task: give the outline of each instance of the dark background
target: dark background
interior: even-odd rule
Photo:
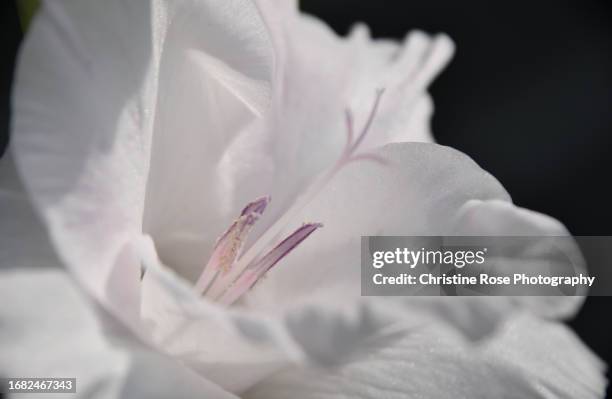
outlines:
[[[608,189],[612,181],[612,6],[601,0],[539,0],[507,2],[439,0],[417,1],[395,0],[300,0],[303,9],[324,19],[340,34],[345,34],[354,21],[366,21],[376,37],[402,38],[409,29],[418,28],[432,33],[445,32],[457,43],[457,53],[449,67],[431,88],[435,104],[433,131],[438,141],[467,153],[502,182],[518,205],[544,212],[562,220],[574,235],[612,235],[612,191]],[[2,2],[0,52],[0,154],[8,138],[9,100],[15,53],[22,36],[18,18],[13,1]],[[589,346],[608,363],[612,363],[612,325],[610,321],[612,298],[591,297],[571,325]]]

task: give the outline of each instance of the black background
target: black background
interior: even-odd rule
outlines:
[[[612,7],[602,0],[560,1],[541,0],[505,2],[440,0],[418,1],[394,0],[301,0],[301,8],[326,20],[339,34],[345,34],[355,21],[366,21],[376,37],[402,38],[408,30],[418,28],[432,33],[445,32],[457,43],[457,53],[449,67],[431,88],[435,104],[433,131],[438,141],[467,153],[502,182],[518,205],[544,212],[562,220],[574,235],[612,235],[611,157],[612,153]],[[10,87],[16,50],[22,35],[13,1],[2,2],[0,52],[2,56],[0,70],[0,149],[4,148],[8,139]],[[610,364],[612,360],[612,329],[610,321],[612,298],[595,297],[588,299],[580,314],[570,324],[591,348]]]

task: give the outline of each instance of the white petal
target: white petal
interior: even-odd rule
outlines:
[[[259,384],[244,396],[249,399],[262,398],[270,399],[289,397],[300,399],[311,398],[405,398],[409,397],[442,398],[592,398],[602,397],[605,389],[605,380],[601,363],[565,326],[544,322],[528,317],[520,317],[509,322],[500,335],[484,348],[468,345],[449,334],[442,326],[433,324],[405,330],[393,344],[375,349],[368,355],[356,358],[344,365],[329,369],[315,369],[293,368],[278,374]]]
[[[144,219],[144,230],[154,238],[163,261],[191,279],[199,275],[217,237],[223,232],[235,215],[251,198],[234,209],[229,200],[233,194],[223,183],[218,165],[235,136],[268,108],[276,64],[270,37],[255,5],[247,0],[207,1],[170,2],[171,14],[159,71],[159,82],[150,170]]]
[[[487,343],[483,349],[488,361],[515,367],[521,371],[527,380],[547,398],[601,398],[605,396],[607,381],[604,375],[607,366],[564,324],[540,320],[528,314],[521,314],[503,325],[496,338]]]
[[[57,268],[42,270],[21,268],[0,271],[0,288],[6,305],[0,309],[0,321],[3,327],[0,333],[0,374],[7,376],[69,377],[77,379],[77,397],[150,398],[199,398],[203,397],[230,398],[235,397],[198,376],[181,364],[135,341],[127,330],[100,310],[98,316],[93,310],[94,306],[66,273]]]
[[[142,311],[141,316],[148,329],[152,342],[200,374],[233,392],[240,392],[283,367],[290,359],[279,345],[278,337],[274,333],[274,326],[261,316],[249,318],[245,315],[226,311],[222,307],[206,302],[185,286],[181,288],[181,281],[167,269],[161,269],[158,275],[149,263],[143,281]]]
[[[363,317],[354,322],[355,331],[367,324],[372,329],[380,328],[389,322],[389,318],[419,320],[426,312],[441,317],[456,326],[471,338],[479,338],[490,333],[511,310],[526,304],[536,313],[554,317],[564,314],[578,302],[581,298],[550,297],[498,298],[396,298],[370,298],[367,307],[361,299],[360,240],[361,235],[443,235],[456,234],[458,216],[471,199],[502,202],[512,211],[496,222],[498,226],[497,236],[505,231],[511,235],[518,231],[509,228],[517,214],[525,215],[527,211],[519,211],[510,203],[508,195],[500,184],[465,155],[457,151],[437,145],[412,143],[388,145],[376,153],[392,164],[388,168],[372,163],[352,164],[339,174],[303,212],[294,219],[296,226],[305,221],[323,222],[324,227],[315,233],[268,273],[267,278],[257,285],[245,300],[250,308],[280,311],[312,302],[332,307],[365,306],[364,309],[377,315],[378,327],[372,327],[371,318]],[[523,218],[521,223],[534,235],[559,234],[559,229],[542,230],[546,225],[540,225],[540,216],[535,219]],[[332,340],[322,335],[321,346],[327,348]],[[324,319],[330,316],[321,310],[319,316]],[[334,332],[334,322],[327,325]],[[329,351],[329,358],[339,354]],[[558,222],[548,225],[555,227],[560,226]]]
[[[508,254],[508,258],[496,260],[495,270],[490,272],[508,275],[525,272],[531,274],[537,265],[545,265],[547,274],[561,276],[581,273],[586,274],[586,264],[577,243],[569,237],[569,233],[563,224],[550,216],[515,206],[508,202],[496,200],[481,201],[471,200],[464,204],[458,211],[452,234],[460,236],[527,236],[527,240],[510,239],[507,243],[508,248],[497,248],[501,254]],[[550,287],[550,293],[556,296],[515,296],[509,299],[528,308],[545,317],[562,318],[574,315],[583,303],[586,292],[579,292],[574,296],[557,296],[560,292],[554,287]],[[523,248],[517,248],[517,244],[522,244]],[[503,245],[503,241],[498,241],[498,245]],[[512,294],[516,295],[516,289]]]
[[[89,398],[90,389],[100,389],[102,396],[120,397],[192,397],[228,397],[212,387],[209,393],[200,386],[199,377],[192,382],[194,371],[204,377],[208,376],[236,391],[249,386],[285,365],[289,359],[280,339],[265,317],[259,316],[252,320],[242,314],[232,318],[221,308],[206,304],[188,288],[184,287],[193,305],[172,286],[160,290],[150,269],[145,275],[142,312],[140,298],[132,298],[134,287],[126,287],[126,275],[120,274],[114,293],[127,315],[142,316],[149,325],[139,331],[144,337],[153,340],[176,326],[172,321],[193,323],[197,328],[182,324],[185,333],[177,345],[157,342],[167,351],[186,355],[179,358],[188,367],[176,365],[175,361],[147,347],[110,316],[105,314],[65,273],[47,234],[17,176],[11,155],[7,153],[0,161],[0,285],[5,305],[0,310],[0,353],[0,376],[77,376],[79,392]],[[265,346],[265,337],[257,336],[258,329],[262,329],[272,343]],[[173,295],[179,306],[164,306],[164,301],[172,301]],[[184,392],[172,383],[185,384]],[[158,391],[159,396],[155,396],[149,389]],[[190,312],[190,305],[198,310]]]
[[[10,153],[0,161],[0,248],[0,290],[3,304],[0,308],[0,376],[70,377],[77,378],[77,394],[73,397],[154,398],[199,398],[203,397],[234,398],[231,394],[225,392],[178,363],[142,344],[128,331],[92,301],[63,269],[46,233],[16,175]]]
[[[255,312],[247,317],[241,309],[220,310],[214,305],[203,302],[179,279],[170,275],[162,268],[145,280],[143,316],[158,326],[154,338],[173,354],[180,355],[192,349],[188,363],[209,374],[216,367],[223,372],[208,375],[232,391],[241,391],[290,361],[295,363],[336,364],[363,349],[364,342],[377,335],[383,343],[394,337],[384,333],[400,320],[416,328],[437,318],[447,321],[471,338],[478,338],[491,333],[519,304],[507,298],[405,298],[392,301],[384,298],[360,298],[359,240],[360,234],[443,234],[453,229],[459,211],[471,198],[509,200],[507,194],[496,180],[461,153],[444,147],[428,144],[391,145],[380,151],[395,167],[385,168],[367,163],[349,166],[304,212],[305,220],[322,220],[326,225],[284,259],[256,289],[247,300],[248,310]],[[240,365],[251,364],[258,370],[257,375],[243,373]],[[171,343],[164,339],[180,329],[183,333]],[[557,305],[542,298],[542,309]],[[219,326],[213,335],[211,325]],[[385,208],[385,213],[372,211]],[[145,294],[151,288],[154,295]],[[260,310],[271,311],[267,316]]]
[[[143,282],[143,299],[142,316],[148,326],[151,340],[170,354],[179,358],[187,365],[226,389],[239,393],[291,364],[304,364],[327,365],[341,363],[351,356],[364,350],[363,344],[377,335],[381,345],[395,338],[386,332],[400,319],[408,320],[414,326],[420,326],[427,320],[431,321],[436,315],[429,315],[432,304],[452,311],[458,306],[441,304],[437,301],[425,303],[411,302],[408,310],[418,315],[414,316],[405,308],[378,301],[352,301],[339,307],[330,305],[323,296],[315,297],[316,301],[270,313],[238,308],[227,309],[201,299],[182,279],[160,265],[155,258],[153,245],[149,243],[149,255],[140,256],[147,268]],[[476,314],[477,306],[463,306],[477,320],[482,323],[480,315]],[[488,304],[485,316],[497,313],[498,309],[491,310]]]
[[[254,292],[253,299],[261,292],[260,305],[292,302],[304,297],[323,295],[331,284],[340,296],[340,292],[352,298],[360,297],[360,237],[366,235],[443,235],[448,234],[456,214],[463,204],[472,199],[496,199],[509,201],[509,196],[496,179],[476,165],[471,159],[456,150],[432,144],[412,143],[387,145],[375,153],[390,162],[389,167],[370,162],[348,164],[292,222],[297,225],[305,221],[315,221],[323,223],[324,227],[316,232],[270,272],[268,276]]]
[[[255,6],[246,0],[173,2],[63,1],[44,3],[33,23],[21,51],[15,83],[12,145],[20,174],[47,226],[60,256],[86,286],[100,299],[105,300],[117,273],[134,277],[139,274],[138,260],[125,248],[126,242],[146,228],[153,234],[166,221],[165,216],[180,210],[199,223],[198,233],[205,230],[207,218],[194,215],[190,212],[215,212],[219,209],[199,200],[205,198],[215,199],[208,189],[212,182],[198,170],[202,163],[211,166],[230,138],[224,137],[234,126],[227,126],[233,118],[243,122],[264,108],[269,100],[269,88],[274,61],[268,34]],[[198,206],[197,210],[185,206],[186,197]],[[204,172],[214,174],[213,167],[206,167]],[[176,146],[166,146],[171,136]],[[180,153],[186,148],[194,151],[188,154]],[[184,167],[175,169],[178,161]]]
[[[273,37],[279,61],[273,103],[266,116],[241,134],[225,154],[219,169],[230,192],[235,194],[227,200],[238,210],[244,203],[258,196],[270,194],[273,200],[265,218],[259,222],[254,235],[268,226],[268,220],[273,220],[288,207],[317,174],[329,167],[338,158],[346,140],[345,111],[350,106],[355,116],[355,130],[361,129],[374,101],[376,90],[382,87],[387,89],[372,127],[361,149],[365,150],[394,141],[431,141],[429,121],[433,109],[432,102],[426,91],[428,85],[452,55],[454,44],[445,36],[429,36],[421,32],[411,32],[402,43],[371,39],[365,27],[359,25],[348,38],[341,38],[322,22],[310,16],[301,15],[289,7],[281,8],[275,2],[259,1],[263,14],[276,30]]]

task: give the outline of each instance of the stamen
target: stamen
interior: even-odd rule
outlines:
[[[245,293],[268,271],[317,229],[323,226],[319,223],[308,223],[303,225],[295,231],[258,261],[244,270],[235,282],[222,295],[218,302],[229,305],[233,303]]]
[[[261,235],[261,236],[239,259],[228,275],[233,282],[250,264],[256,261],[257,257],[275,241],[283,232],[295,216],[300,211],[317,195],[342,168],[353,161],[364,160],[373,161],[384,164],[387,162],[373,153],[354,154],[368,133],[372,124],[379,106],[384,90],[382,88],[377,90],[375,100],[366,122],[358,137],[354,142],[353,119],[351,111],[347,110],[345,114],[347,130],[347,144],[342,154],[335,164],[309,187],[285,213]]]
[[[364,126],[355,140],[354,133],[354,120],[350,109],[346,109],[347,142],[342,154],[335,164],[310,185],[296,201],[278,220],[265,230],[258,240],[242,255],[244,242],[253,225],[262,214],[270,201],[269,197],[261,198],[245,206],[238,218],[218,240],[215,246],[211,257],[196,284],[195,289],[210,299],[217,300],[225,304],[232,304],[244,294],[269,270],[311,234],[322,225],[318,223],[308,223],[303,225],[270,250],[271,246],[283,233],[288,225],[295,217],[327,184],[347,164],[357,161],[373,161],[384,165],[388,162],[378,155],[367,152],[355,154],[364,140],[370,129],[378,109],[384,89],[378,89],[374,103]]]
[[[227,274],[242,250],[246,238],[252,227],[265,210],[270,201],[270,197],[262,197],[248,204],[242,211],[239,217],[232,224],[224,234],[218,239],[211,256],[200,277],[195,285],[195,289],[200,293],[204,293],[217,278],[219,274]]]
[[[271,200],[270,196],[266,196],[257,199],[249,204],[242,210],[241,215],[242,216],[249,214],[255,213],[261,215],[262,215]]]

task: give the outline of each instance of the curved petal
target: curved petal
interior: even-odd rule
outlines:
[[[452,56],[454,45],[445,35],[430,36],[418,31],[410,32],[402,43],[372,39],[364,25],[357,25],[347,38],[341,38],[322,22],[312,17],[301,14],[292,7],[279,7],[278,2],[262,0],[258,2],[264,16],[276,30],[273,36],[279,62],[272,106],[264,118],[243,131],[232,144],[219,166],[229,192],[234,194],[226,200],[238,210],[245,202],[262,195],[271,195],[273,202],[264,219],[255,230],[254,236],[289,207],[315,177],[338,159],[346,141],[345,111],[349,107],[353,113],[355,130],[362,128],[372,107],[377,89],[386,88],[385,93],[370,131],[361,147],[363,151],[395,141],[431,141],[429,121],[433,109],[432,102],[426,91],[428,85]]]
[[[375,338],[377,348],[395,340],[394,326],[400,320],[416,328],[442,317],[447,321],[457,316],[456,325],[466,330],[474,330],[482,335],[492,330],[507,309],[505,302],[474,300],[470,298],[453,298],[458,302],[416,299],[399,304],[371,299],[331,303],[326,296],[320,295],[307,302],[272,313],[249,309],[227,308],[203,300],[179,277],[159,264],[155,257],[154,247],[150,241],[147,245],[137,244],[143,263],[147,266],[143,283],[142,317],[147,325],[151,340],[158,346],[207,378],[233,392],[242,392],[268,377],[289,366],[310,364],[329,367],[343,362],[356,354],[371,351],[365,344]],[[462,300],[474,302],[466,305]]]
[[[288,256],[254,290],[245,301],[246,309],[226,309],[200,300],[185,282],[155,264],[155,248],[149,244],[150,266],[144,280],[143,315],[151,324],[154,340],[172,354],[182,356],[187,364],[206,373],[218,383],[233,391],[242,391],[285,366],[287,362],[330,365],[343,361],[361,350],[365,341],[378,335],[382,344],[394,338],[383,333],[400,321],[416,327],[436,319],[445,320],[474,340],[489,334],[520,304],[508,298],[462,298],[414,297],[398,299],[360,297],[359,238],[362,234],[446,234],[454,230],[458,213],[470,199],[509,201],[507,194],[498,182],[463,154],[442,146],[412,143],[391,145],[381,149],[378,155],[384,156],[393,166],[387,168],[367,163],[354,165],[346,170],[309,205],[295,222],[299,224],[301,220],[322,220],[326,226],[313,235]],[[543,311],[558,305],[557,300],[543,297],[540,304]],[[244,373],[240,367],[251,363],[258,373]],[[212,325],[220,328],[211,335]]]
[[[390,166],[384,166],[371,162],[352,163],[339,173],[302,212],[293,218],[293,223],[297,225],[309,221],[321,222],[324,226],[301,245],[277,267],[270,272],[267,277],[252,293],[250,299],[259,306],[285,304],[305,297],[331,294],[330,285],[339,296],[344,295],[348,298],[360,297],[360,237],[370,235],[409,235],[420,236],[449,234],[456,214],[466,202],[473,199],[490,200],[496,199],[508,202],[510,198],[498,181],[465,155],[455,150],[434,144],[414,143],[402,143],[385,146],[374,153],[387,161]]]
[[[605,391],[605,380],[601,363],[564,325],[544,322],[526,316],[512,319],[486,348],[474,347],[458,340],[447,332],[443,326],[433,324],[405,330],[394,343],[339,367],[325,370],[296,368],[286,370],[264,381],[245,394],[248,399],[264,398],[269,399],[289,397],[301,399],[312,398],[404,398],[408,397],[455,398],[601,398]]]
[[[131,334],[109,316],[101,318],[93,310],[94,306],[65,272],[57,268],[42,271],[25,268],[0,271],[0,288],[4,299],[11,306],[3,306],[0,312],[0,322],[3,326],[0,335],[0,348],[2,355],[0,362],[0,374],[6,376],[68,377],[77,378],[77,397],[85,398],[98,397],[129,398],[143,397],[152,398],[200,398],[204,397],[225,398],[236,397],[195,374],[179,363],[135,341]]]
[[[120,274],[113,294],[125,312],[146,324],[139,331],[143,336],[179,358],[174,360],[148,347],[110,315],[92,302],[65,272],[63,263],[56,253],[44,226],[17,176],[10,151],[0,161],[0,280],[0,290],[7,305],[0,310],[0,349],[3,355],[0,360],[0,375],[73,376],[78,377],[79,393],[86,397],[97,395],[117,397],[235,397],[200,379],[209,375],[225,387],[237,391],[244,386],[250,386],[286,364],[288,351],[265,317],[250,318],[243,314],[233,317],[221,307],[206,304],[186,286],[177,290],[169,270],[163,282],[171,282],[160,288],[152,268],[148,268],[142,287],[129,287],[125,273]],[[157,340],[180,322],[184,331],[178,344]],[[258,329],[272,342],[267,344]],[[140,257],[141,252],[126,248]],[[93,367],[82,368],[85,362]],[[190,328],[190,322],[199,328]],[[194,371],[201,376],[195,378]]]
[[[185,162],[185,169],[172,170],[170,178],[164,170],[185,161],[182,144],[195,137],[193,158],[206,159],[220,152],[226,143],[230,116],[243,121],[264,109],[268,101],[274,60],[266,29],[255,6],[247,0],[233,0],[224,2],[204,1],[175,2],[65,1],[45,3],[31,27],[20,53],[13,98],[12,145],[20,174],[47,226],[61,258],[96,297],[108,303],[107,291],[115,285],[117,274],[131,276],[131,284],[136,284],[140,266],[134,255],[125,250],[126,242],[146,228],[156,232],[157,221],[164,224],[164,215],[184,206],[183,187],[172,187],[174,181],[194,183],[198,178],[198,162]],[[178,119],[169,114],[184,105],[182,131],[174,131]],[[169,135],[175,135],[177,147],[168,148],[165,144]],[[215,107],[224,103],[233,111],[226,115]],[[205,179],[197,190],[209,194]],[[169,206],[164,203],[169,197],[176,200]],[[176,173],[185,174],[184,179],[175,179]],[[176,87],[169,84],[175,77],[178,81]],[[199,204],[200,209],[208,210],[207,204]]]
[[[466,204],[473,204],[472,200],[481,200],[488,204],[502,204],[511,211],[489,220],[489,226],[496,220],[496,235],[519,233],[513,226],[519,223],[523,228],[522,233],[534,235],[557,235],[561,233],[559,222],[540,223],[545,218],[514,207],[502,186],[465,155],[452,149],[432,144],[408,143],[388,145],[375,153],[392,165],[387,167],[367,162],[347,166],[292,222],[297,225],[307,221],[321,222],[324,226],[268,273],[267,277],[248,294],[244,304],[250,308],[278,311],[316,300],[340,307],[360,299],[361,276],[360,271],[360,237],[365,235],[416,236],[457,234]],[[549,317],[564,315],[580,301],[579,297],[544,297],[514,298],[436,298],[371,298],[372,302],[381,301],[380,308],[389,307],[394,310],[380,310],[379,316],[396,312],[396,318],[409,317],[425,310],[446,319],[472,338],[481,337],[491,332],[510,310],[525,305],[537,313]],[[483,207],[482,220],[487,220],[487,214]],[[410,311],[401,311],[394,306],[405,307]],[[472,228],[471,236],[479,230]]]
[[[128,398],[140,397],[157,398],[199,398],[203,397],[230,398],[234,396],[198,376],[177,362],[144,345],[88,297],[65,271],[49,240],[48,236],[17,176],[10,152],[0,160],[0,253],[0,288],[3,304],[0,308],[0,376],[75,377],[77,381],[77,393],[74,397],[84,398],[99,397]]]
[[[248,0],[227,1],[205,1],[169,2],[167,29],[159,69],[158,88],[150,172],[148,178],[143,230],[154,238],[162,260],[192,280],[200,273],[216,239],[225,229],[236,211],[226,199],[230,194],[217,168],[231,142],[239,132],[268,110],[276,67],[276,60],[268,30],[253,2]]]
[[[141,316],[150,340],[167,353],[177,358],[197,372],[232,392],[241,392],[291,362],[302,362],[304,358],[303,352],[291,338],[281,322],[260,313],[250,314],[234,309],[229,309],[202,299],[183,279],[159,263],[151,240],[141,239],[134,243],[141,255],[142,261],[146,268],[142,284],[142,293]]]
[[[470,306],[434,300],[415,300],[399,305],[373,300],[355,301],[340,308],[333,306],[323,298],[272,314],[231,308],[227,309],[203,301],[179,278],[148,260],[143,291],[143,318],[149,325],[152,341],[191,368],[231,392],[243,392],[281,371],[291,367],[302,367],[310,365],[332,369],[358,355],[367,355],[396,341],[398,320],[416,330],[446,314],[447,318],[458,313],[463,317],[458,321],[474,329],[485,323],[487,318],[507,310],[504,306],[494,306],[479,300]],[[446,324],[449,335],[456,334]],[[459,301],[472,298],[455,298]]]
[[[458,210],[452,233],[459,236],[497,236],[530,237],[525,240],[512,239],[508,241],[507,248],[497,248],[500,254],[508,254],[507,258],[497,260],[494,270],[488,272],[506,275],[524,272],[531,273],[539,265],[545,265],[547,271],[554,275],[574,275],[580,273],[586,274],[586,263],[576,242],[569,238],[570,234],[563,224],[550,216],[515,206],[508,202],[496,200],[481,201],[471,199]],[[509,299],[545,317],[552,318],[565,318],[573,315],[578,311],[584,300],[584,293],[578,292],[574,295],[562,296],[516,296],[516,290],[508,293],[515,295]],[[501,246],[499,240],[495,246]],[[465,270],[468,274],[474,270]],[[551,291],[558,290],[553,287]],[[522,245],[521,249],[516,247]]]
[[[564,324],[538,319],[524,312],[502,326],[497,336],[483,347],[484,356],[490,361],[514,367],[521,370],[527,380],[547,398],[600,398],[605,396],[607,381],[605,376],[606,366],[580,339],[577,335]]]

